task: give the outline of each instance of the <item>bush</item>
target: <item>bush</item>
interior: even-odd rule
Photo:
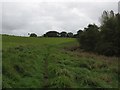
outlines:
[[[114,46],[113,43],[108,42],[104,42],[104,43],[101,44],[101,42],[96,48],[96,50],[98,54],[100,54],[108,56],[113,56],[115,53],[117,56],[118,51],[117,47]]]
[[[87,51],[94,51],[97,43],[98,42],[98,38],[99,34],[98,28],[95,24],[93,25],[92,26],[91,24],[87,26],[89,27],[85,29],[83,33],[79,36],[81,38],[78,38],[78,40],[80,44],[81,48],[82,48]]]
[[[109,12],[111,13],[104,11],[103,15],[102,16],[102,22],[100,28],[98,28],[94,23],[93,25],[89,24],[87,28],[84,29],[83,33],[79,36],[78,40],[80,44],[80,47],[85,50],[88,51],[93,51],[98,53],[101,54],[108,56],[120,56],[120,29],[120,14],[116,14],[115,16],[113,11]]]

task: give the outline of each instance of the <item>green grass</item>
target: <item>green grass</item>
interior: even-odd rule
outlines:
[[[3,35],[2,38],[2,58],[3,84],[3,88],[17,88],[15,87],[23,88],[21,87],[28,88],[26,87],[33,88],[39,88],[43,87],[52,88],[92,88],[98,87],[105,88],[117,88],[119,83],[118,74],[119,74],[118,67],[118,58],[116,57],[107,57],[94,54],[81,51],[78,49],[73,49],[79,46],[75,38],[37,38],[23,37],[9,36]]]

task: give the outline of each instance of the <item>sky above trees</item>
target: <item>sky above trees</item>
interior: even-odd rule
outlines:
[[[88,24],[93,23],[97,24],[99,27],[100,22],[99,20],[104,10],[109,10],[107,11],[113,10],[116,14],[118,11],[118,1],[116,0],[114,2],[110,1],[102,2],[95,2],[90,0],[89,2],[85,0],[87,2],[81,2],[83,1],[77,2],[75,2],[71,0],[68,2],[59,2],[59,0],[55,2],[54,0],[47,2],[49,1],[43,2],[28,2],[28,0],[24,0],[27,2],[21,2],[23,1],[16,0],[16,2],[13,2],[10,0],[10,2],[6,2],[8,1],[6,0],[3,3],[2,1],[2,5],[0,8],[2,8],[2,10],[0,13],[2,13],[2,17],[0,21],[2,21],[2,33],[7,34],[18,35],[23,36],[27,36],[28,33],[35,33],[39,35],[43,35],[45,32],[53,30],[57,30],[59,32],[63,31],[76,33],[79,29],[82,29],[88,25]],[[29,0],[31,1],[33,0]],[[18,1],[20,2],[17,2]]]

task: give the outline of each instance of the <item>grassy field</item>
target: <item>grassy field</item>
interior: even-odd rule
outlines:
[[[72,38],[37,38],[9,36],[3,35],[2,38],[2,62],[3,88],[33,88],[39,88],[43,87],[50,88],[93,88],[97,87],[108,88],[118,88],[119,81],[118,77],[119,79],[118,73],[119,75],[118,66],[118,58],[116,57],[107,57],[98,55],[91,53],[83,52],[83,51],[79,49],[76,39]]]

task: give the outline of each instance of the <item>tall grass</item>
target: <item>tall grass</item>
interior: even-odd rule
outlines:
[[[3,44],[2,53],[2,61],[3,67],[2,65],[3,81],[3,88],[13,88],[17,87],[21,88],[23,87],[28,88],[39,88],[43,87],[52,88],[92,88],[100,87],[105,88],[113,88],[118,87],[118,81],[119,83],[118,76],[119,73],[118,68],[118,58],[116,57],[112,58],[114,57],[108,58],[110,57],[101,56],[85,52],[80,51],[73,48],[72,47],[78,46],[78,44],[75,39],[71,38],[31,38],[25,37],[7,36],[3,36],[3,40],[2,46]],[[68,49],[65,48],[72,48],[72,51]]]

